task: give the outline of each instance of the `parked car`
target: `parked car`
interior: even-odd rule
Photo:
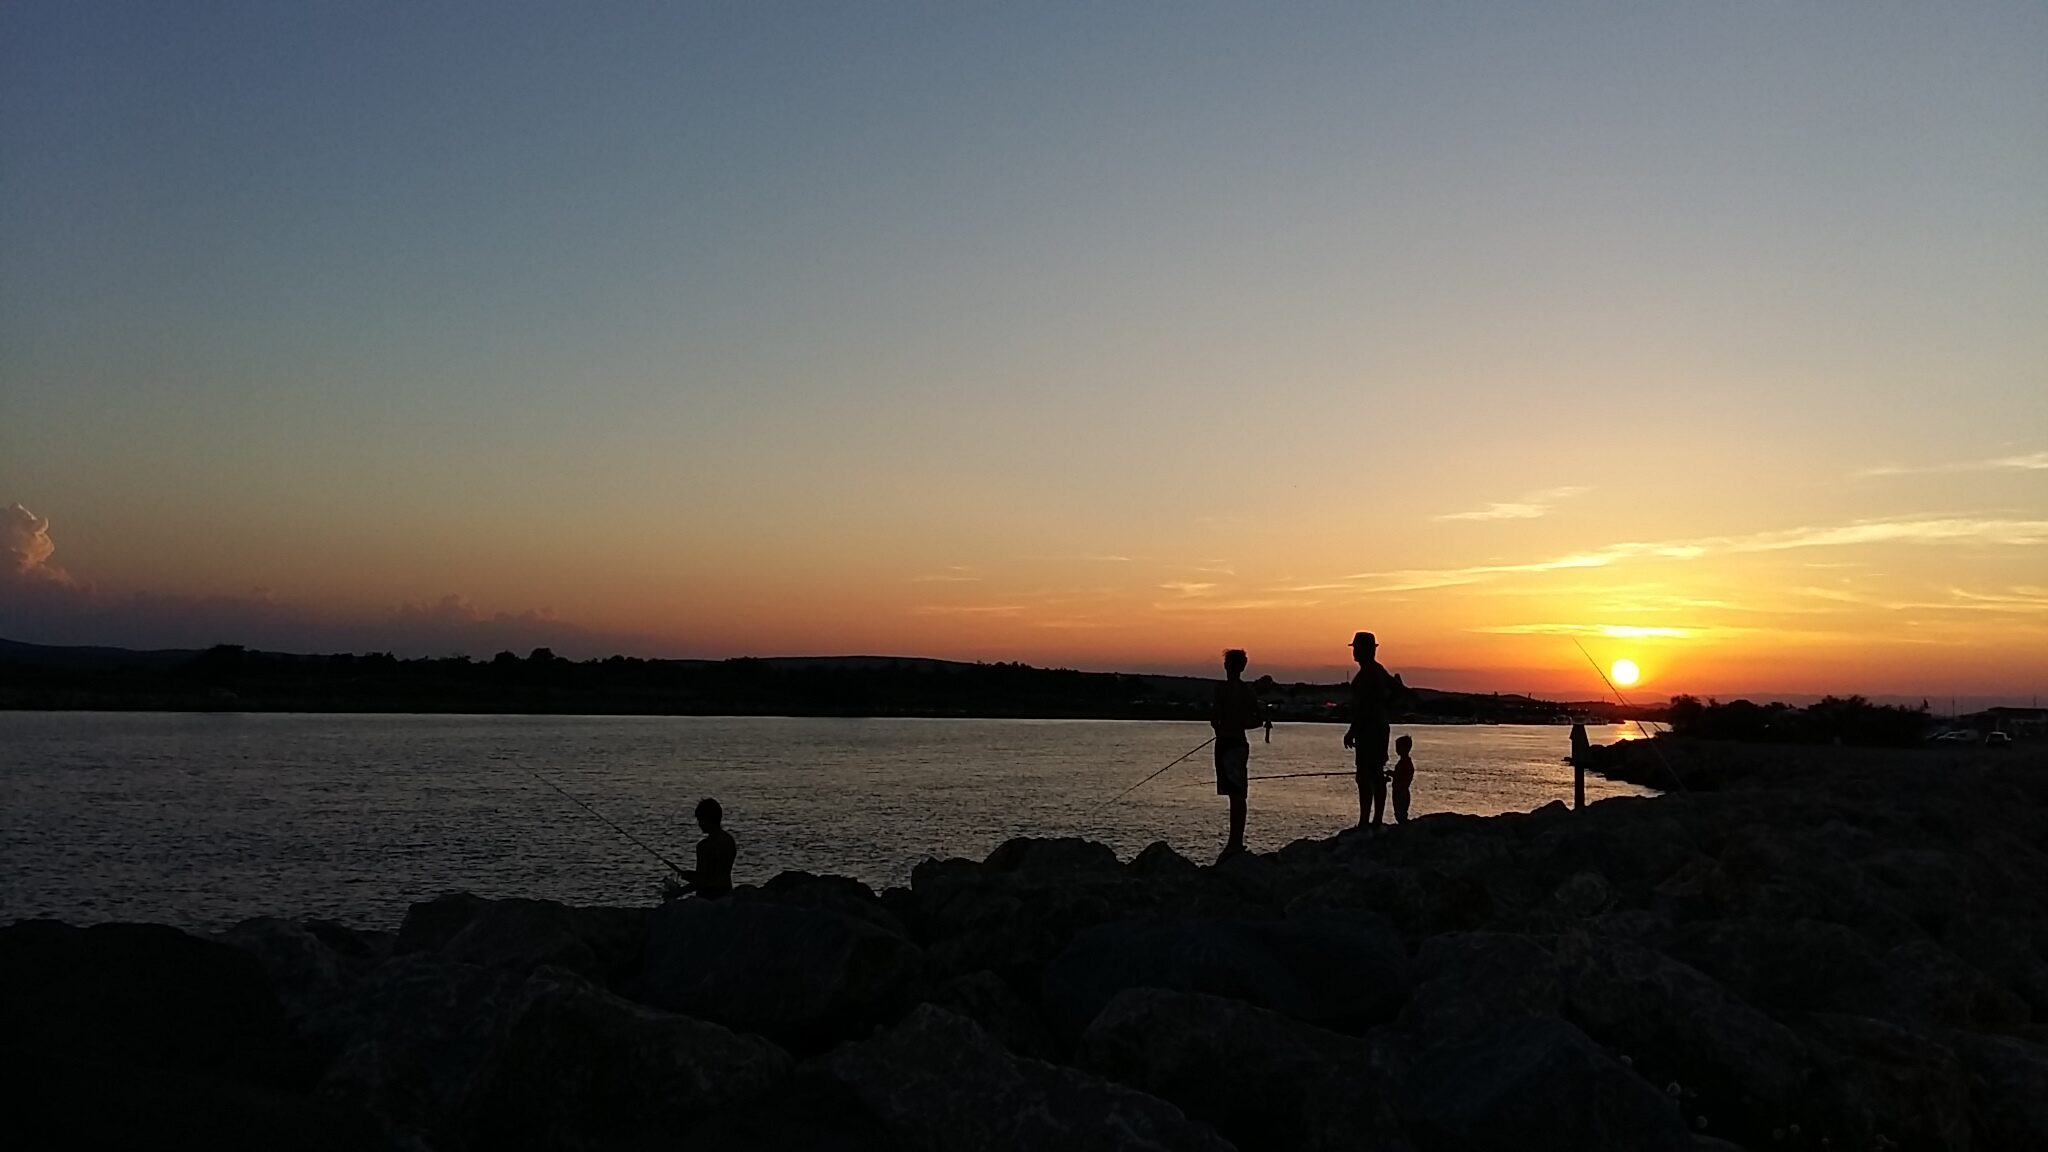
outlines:
[[[1985,746],[1989,748],[2001,748],[2008,747],[2014,742],[2011,734],[2001,731],[1994,731],[1986,735],[1984,739]]]

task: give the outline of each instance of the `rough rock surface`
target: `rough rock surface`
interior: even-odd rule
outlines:
[[[630,977],[639,966],[649,911],[629,908],[573,907],[547,900],[521,899],[485,900],[465,893],[454,893],[411,907],[399,931],[393,951],[400,954],[428,951],[458,962],[525,972],[547,965],[574,971],[601,983],[617,983]]]
[[[595,1149],[679,1141],[696,1121],[720,1109],[744,1105],[765,1096],[789,1076],[794,1064],[786,1053],[765,1039],[733,1033],[723,1027],[627,1002],[567,972],[542,971],[526,981],[485,1072],[474,1110],[477,1143],[492,1147],[534,1146],[564,1149]]]
[[[1560,938],[1557,951],[1570,1015],[1589,1035],[1629,1055],[1644,1076],[1655,1082],[1678,1082],[1686,1091],[1687,1113],[1714,1118],[1719,1132],[1761,1144],[1799,1108],[1807,1077],[1807,1048],[1791,1030],[1736,998],[1705,974],[1646,947],[1624,940],[1571,932]]]
[[[844,1046],[825,1059],[826,1072],[906,1146],[940,1152],[1198,1152],[1231,1148],[1226,1141],[1164,1101],[1071,1068],[1015,1056],[969,1021],[929,1005],[921,1005],[894,1028],[870,1040]]]
[[[722,900],[635,911],[453,895],[414,906],[397,937],[322,923],[256,920],[206,939],[145,925],[0,927],[0,1057],[19,1069],[11,1128],[42,1144],[436,1149],[651,1147],[828,1149],[975,1148],[1517,1149],[1998,1149],[2048,1147],[2048,749],[1978,754],[1662,743],[1652,769],[1712,787],[1491,818],[1432,815],[1377,835],[1305,840],[1208,868],[1159,843],[1126,864],[1087,841],[1014,839],[982,861],[928,861],[881,896],[848,879],[791,872]]]
[[[1245,1152],[1284,1149],[1408,1148],[1399,1057],[1387,1043],[1334,1033],[1242,1002],[1199,994],[1142,988],[1120,992],[1087,1028],[1074,1057],[1077,1066],[1169,1100],[1194,1118],[1211,1123]]]
[[[1130,921],[1100,926],[1083,933],[1046,969],[1042,999],[1057,1035],[1075,1038],[1116,994],[1128,988],[1153,987],[1205,993],[1241,1000],[1307,1021],[1353,1026],[1390,1019],[1408,993],[1408,960],[1393,929],[1356,919],[1330,919],[1269,921],[1215,920]]]
[[[923,955],[914,943],[865,919],[821,908],[731,899],[719,901],[677,900],[655,911],[647,939],[640,998],[656,1006],[770,1037],[807,1051],[834,1040],[856,1036],[905,1009],[922,972]]]
[[[1548,1016],[1507,1019],[1464,1042],[1427,1048],[1414,1069],[1414,1103],[1424,1116],[1424,1147],[1476,1152],[1537,1152],[1554,1148],[1560,1152],[1679,1152],[1687,1147],[1690,1137],[1674,1103],[1570,1025]]]

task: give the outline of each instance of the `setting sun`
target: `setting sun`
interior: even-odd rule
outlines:
[[[1615,685],[1624,687],[1632,685],[1638,681],[1640,673],[1637,665],[1632,660],[1622,659],[1614,662],[1611,667],[1610,674]]]

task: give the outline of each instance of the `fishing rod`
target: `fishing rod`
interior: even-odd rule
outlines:
[[[689,880],[688,874],[676,864],[650,846],[579,798],[565,790],[536,770],[514,761],[518,766],[549,787],[664,864],[681,879]]]
[[[1677,784],[1680,790],[1690,798],[1690,791],[1679,774],[1672,767],[1654,740],[1654,734],[1649,731],[1639,718],[1632,721],[1645,738],[1647,744],[1666,772]],[[1575,635],[1572,642],[1592,666],[1609,691],[1624,707],[1635,708],[1613,683],[1606,672],[1590,654]]]
[[[1192,756],[1215,741],[1216,735],[1210,737],[1160,768],[1142,780],[1121,792],[1103,806],[1107,807],[1114,804],[1164,773],[1164,772]]]
[[[1351,777],[1356,775],[1356,771],[1325,771],[1253,776],[1248,778],[1252,782],[1263,781],[1331,777]]]

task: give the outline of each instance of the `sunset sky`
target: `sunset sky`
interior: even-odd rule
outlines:
[[[1229,644],[1281,679],[1341,676],[1353,630],[1378,631],[1388,665],[1430,686],[1594,697],[1603,690],[1572,642],[1644,670],[1636,695],[1854,692],[2026,700],[2048,690],[2048,4],[1788,4],[4,4],[0,30],[0,638],[46,643],[472,652],[546,644],[570,656],[882,653],[1205,673]]]

